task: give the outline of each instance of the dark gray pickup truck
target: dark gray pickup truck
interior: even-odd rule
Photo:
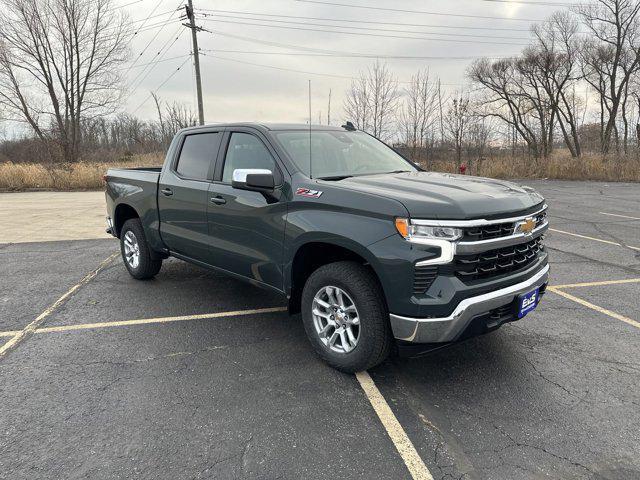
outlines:
[[[325,361],[344,372],[367,369],[383,361],[393,349],[411,355],[494,330],[502,324],[522,318],[536,307],[548,284],[548,260],[542,241],[548,226],[544,199],[531,188],[491,179],[425,172],[377,139],[346,124],[343,128],[297,125],[226,124],[183,129],[174,137],[162,169],[110,169],[106,175],[107,230],[120,239],[124,264],[133,278],[148,279],[159,273],[163,259],[171,256],[208,268],[213,268],[285,295],[292,313],[299,312],[312,345]]]

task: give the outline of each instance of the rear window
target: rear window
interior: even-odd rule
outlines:
[[[217,154],[221,139],[222,134],[219,132],[211,132],[186,136],[182,147],[176,168],[176,172],[181,176],[186,178],[198,180],[207,180],[209,169]]]

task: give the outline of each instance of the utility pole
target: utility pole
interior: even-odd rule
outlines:
[[[188,0],[188,4],[185,8],[187,17],[189,21],[189,24],[183,24],[187,27],[191,29],[193,54],[194,56],[194,62],[196,85],[197,99],[198,107],[199,125],[204,125],[204,114],[201,79],[199,57],[199,51],[197,39],[197,32],[202,28],[196,26],[192,0]]]
[[[331,94],[332,92],[330,88],[329,93],[328,100],[327,119],[327,125],[331,125]]]

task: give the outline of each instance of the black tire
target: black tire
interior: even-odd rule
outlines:
[[[142,280],[153,278],[159,272],[162,265],[162,258],[152,251],[148,245],[141,222],[137,217],[126,221],[123,226],[120,233],[120,241],[121,253],[124,264],[131,276],[137,279]],[[127,232],[131,232],[136,241],[139,252],[139,262],[135,266],[129,263],[125,250],[125,240],[127,237]]]
[[[366,370],[380,364],[389,356],[393,344],[388,315],[383,293],[376,277],[370,269],[358,263],[350,261],[341,261],[323,266],[314,271],[307,280],[302,293],[302,317],[306,333],[318,355],[331,366],[341,371],[351,373]],[[354,348],[347,353],[334,351],[322,341],[314,323],[313,300],[317,293],[327,286],[336,287],[344,291],[356,307],[360,321],[359,326],[359,337]]]

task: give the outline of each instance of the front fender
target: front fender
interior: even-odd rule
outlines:
[[[284,266],[284,290],[289,296],[292,288],[292,272],[293,260],[301,247],[310,243],[322,243],[334,245],[347,249],[357,254],[369,263],[378,276],[382,277],[381,262],[368,247],[391,235],[397,235],[392,218],[380,218],[359,215],[342,211],[312,210],[301,210],[296,212],[289,212],[285,231],[284,256],[287,261]]]

